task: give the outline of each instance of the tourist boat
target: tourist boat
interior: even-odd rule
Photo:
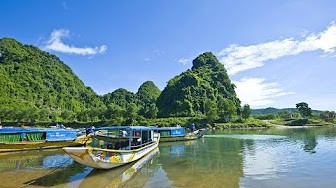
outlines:
[[[11,127],[2,127],[0,130],[0,152],[20,151],[25,150],[48,149],[57,148],[61,148],[67,146],[73,146],[83,144],[88,141],[86,135],[78,137],[77,135],[77,131],[73,129],[65,129],[43,128],[33,128]]]
[[[141,158],[147,154],[151,151],[158,147],[160,136],[159,134],[155,132],[153,128],[140,126],[117,126],[115,127],[103,127],[94,129],[93,139],[92,142],[84,147],[64,147],[63,150],[68,154],[76,161],[81,164],[95,168],[102,169],[109,169],[117,167],[137,160]]]
[[[206,130],[207,129],[199,129],[189,133],[186,133],[186,129],[183,127],[156,127],[153,129],[159,133],[161,137],[160,142],[167,142],[182,141],[195,140],[201,137],[205,134]]]
[[[101,187],[112,188],[127,187],[132,179],[135,178],[140,171],[146,172],[146,176],[141,177],[142,181],[137,183],[137,187],[144,187],[148,179],[153,176],[157,169],[161,167],[160,165],[157,165],[158,158],[157,155],[159,152],[159,148],[157,148],[152,151],[140,159],[135,162],[124,165],[114,169],[108,170],[93,169],[80,183],[78,187],[82,188]]]

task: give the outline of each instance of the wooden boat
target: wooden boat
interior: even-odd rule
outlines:
[[[186,133],[186,131],[184,127],[157,127],[153,129],[159,133],[161,137],[160,142],[167,142],[182,141],[195,140],[201,137],[205,134],[206,130],[207,129],[199,129],[189,133]]]
[[[83,144],[89,140],[89,137],[84,136],[78,137],[76,130],[70,129],[72,130],[63,129],[41,128],[34,128],[8,127],[0,128],[0,152],[22,151],[29,150],[44,149],[61,148],[67,146],[71,146]]]
[[[95,168],[102,169],[109,169],[117,167],[137,160],[141,158],[147,154],[151,151],[158,147],[160,135],[154,132],[153,128],[148,127],[136,126],[119,126],[115,127],[104,127],[95,129],[92,142],[84,147],[64,147],[63,150],[68,154],[76,161],[81,164]],[[124,133],[123,135],[120,133]]]
[[[135,178],[137,174],[142,172],[147,173],[145,177],[140,175],[141,177],[141,182],[137,182],[137,187],[145,187],[146,180],[153,176],[156,170],[148,167],[154,166],[157,168],[161,167],[157,163],[158,158],[157,155],[159,152],[159,148],[157,148],[152,151],[140,159],[135,162],[130,163],[119,167],[114,169],[108,170],[93,169],[81,182],[78,186],[80,188],[104,187],[108,188],[112,188],[126,187],[131,180]]]

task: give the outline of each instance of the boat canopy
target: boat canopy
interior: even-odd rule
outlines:
[[[44,140],[49,141],[57,141],[74,140],[77,138],[77,134],[76,130],[57,129],[45,128],[32,128],[10,127],[2,127],[4,128],[0,128],[0,142],[10,142],[31,141],[40,141]]]
[[[158,131],[161,135],[163,137],[174,137],[185,136],[186,132],[184,127],[153,127],[153,130]]]
[[[154,127],[137,126],[136,126],[112,126],[108,127],[102,127],[93,129],[96,131],[103,130],[120,130],[131,131],[129,130],[134,131],[146,131],[155,130]]]

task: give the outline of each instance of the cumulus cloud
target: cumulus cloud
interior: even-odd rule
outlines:
[[[69,30],[63,29],[59,29],[61,30],[54,30],[51,34],[50,38],[45,46],[46,49],[63,53],[75,54],[80,55],[93,55],[102,53],[106,52],[107,48],[107,46],[103,45],[99,47],[93,47],[95,48],[89,47],[81,47],[83,48],[73,46],[71,45],[65,44],[61,39],[65,37],[69,37]]]
[[[276,82],[265,82],[265,78],[242,78],[241,80],[237,81],[233,81],[233,82],[236,86],[235,90],[238,96],[242,101],[242,104],[248,104],[253,107],[259,107],[271,104],[273,103],[273,99],[283,96],[295,94],[292,92],[284,92],[279,86]]]
[[[288,38],[283,40],[279,40],[247,46],[242,46],[235,44],[233,44],[219,52],[218,56],[220,60],[226,67],[230,75],[233,75],[239,72],[254,68],[263,66],[266,61],[274,60],[283,57],[293,55],[297,55],[303,52],[307,52],[311,51],[322,50],[326,54],[330,54],[336,52],[336,23],[334,20],[329,26],[326,30],[316,34],[314,33],[308,35],[302,40],[296,40],[293,38]]]

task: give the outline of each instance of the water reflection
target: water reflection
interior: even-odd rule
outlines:
[[[331,127],[325,128],[315,128],[283,129],[272,129],[257,131],[246,131],[240,134],[240,139],[244,140],[244,153],[243,151],[244,160],[243,167],[244,175],[240,180],[239,187],[333,187],[336,181],[335,180],[336,175],[331,171],[335,171],[336,159],[330,156],[336,155],[336,129]],[[271,137],[270,135],[285,135],[285,139],[255,139],[267,135]],[[240,131],[231,131],[225,134],[236,134]],[[223,134],[222,132],[218,134]]]
[[[49,151],[34,151],[24,152],[2,153],[0,155],[0,172],[7,171],[14,171],[25,170],[33,168],[37,169],[40,168],[44,169],[58,166],[64,162],[64,160],[68,162],[62,165],[67,166],[73,163],[73,160],[70,158],[65,154],[60,154],[58,150],[51,150]]]
[[[167,145],[160,145],[160,155],[159,162],[162,166],[162,170],[166,173],[166,177],[161,177],[163,180],[167,178],[172,182],[172,186],[179,187],[206,187],[211,185],[213,187],[238,187],[239,183],[239,178],[242,174],[242,155],[240,154],[242,150],[242,141],[237,139],[232,139],[224,143],[218,139],[202,139],[191,142],[178,142]],[[179,150],[184,152],[177,155],[174,148],[179,148],[178,152]],[[184,149],[180,149],[180,148],[184,147]]]
[[[155,159],[155,157],[158,153],[159,149],[156,149],[151,152],[142,158],[137,161],[130,164],[121,166],[121,167],[109,170],[102,170],[96,169],[92,170],[90,174],[81,182],[79,186],[80,188],[105,187],[115,187],[113,188],[122,187],[129,187],[128,182],[134,178],[140,171],[144,171],[148,174],[154,170],[148,170],[148,166],[152,166],[151,165]],[[137,184],[138,187],[143,187],[145,182],[149,179],[143,178],[142,184]]]
[[[148,188],[157,187],[250,187],[333,187],[336,183],[336,174],[334,173],[336,165],[336,128],[311,128],[307,129],[282,129],[248,130],[230,130],[211,132],[209,136],[195,141],[164,143],[160,144],[159,150],[134,163],[110,170],[97,170],[78,164],[60,150],[48,151],[41,151],[0,154],[0,186],[11,187],[20,187],[29,184],[28,187],[93,187],[97,188],[104,187],[143,187]]]
[[[43,183],[43,186],[49,186],[48,182],[52,182],[52,186],[61,182],[58,181],[67,182],[66,176],[70,174],[65,169],[73,168],[74,164],[76,166],[71,158],[58,150],[48,150],[46,151],[33,151],[23,152],[5,153],[1,153],[0,158],[0,178],[2,185],[6,185],[6,187],[17,187],[34,184],[39,186],[39,179],[51,173],[54,174],[58,178],[53,178]],[[77,165],[77,169],[76,172],[72,170],[71,172],[75,173],[83,170],[83,167]]]

